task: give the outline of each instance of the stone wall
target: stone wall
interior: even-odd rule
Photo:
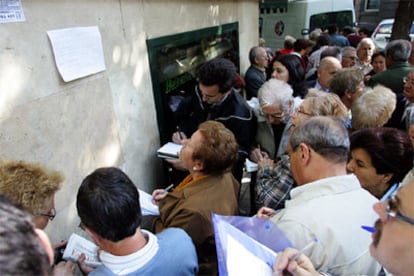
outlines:
[[[159,144],[159,138],[146,44],[146,39],[234,22],[239,22],[241,73],[248,67],[248,50],[258,42],[258,0],[211,1],[105,0],[88,1],[82,0],[22,1],[26,22],[0,24],[1,39],[0,44],[0,150],[1,158],[40,162],[51,168],[61,171],[66,178],[63,187],[56,195],[57,217],[46,229],[53,242],[67,238],[76,228],[79,222],[75,206],[76,193],[82,178],[99,166],[117,166],[122,168],[141,189],[151,192],[153,188],[166,185],[160,181],[161,161],[154,156]],[[106,67],[106,71],[67,83],[64,82],[57,71],[50,43],[46,34],[48,30],[82,26],[98,26],[102,36]]]

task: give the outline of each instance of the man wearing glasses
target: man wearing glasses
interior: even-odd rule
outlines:
[[[293,91],[289,84],[286,83],[277,79],[271,79],[263,85],[259,91],[258,98],[260,106],[254,147],[251,151],[250,158],[253,162],[259,162],[261,159],[266,158],[275,159],[285,153],[287,149],[289,134],[289,130],[292,124],[291,121],[291,115],[294,109],[300,105],[301,100],[294,100],[293,96]]]
[[[290,159],[290,168],[298,186],[290,191],[291,199],[285,202],[285,208],[276,213],[271,209],[262,206],[257,215],[264,218],[269,217],[285,234],[290,241],[298,248],[303,248],[316,238],[318,241],[306,252],[318,270],[336,275],[375,275],[380,270],[380,266],[370,255],[368,249],[370,237],[360,229],[360,225],[374,223],[377,214],[370,207],[377,202],[376,198],[362,188],[355,175],[347,174],[346,166],[349,149],[349,142],[348,133],[341,120],[325,116],[316,116],[309,119],[294,128],[289,141],[288,152]]]
[[[183,139],[190,137],[197,129],[199,124],[207,120],[214,120],[220,122],[234,134],[239,146],[239,158],[236,164],[233,168],[233,173],[236,179],[241,182],[243,172],[244,162],[249,152],[254,136],[255,126],[254,117],[253,113],[242,96],[233,87],[237,71],[235,65],[229,60],[222,58],[215,58],[204,63],[197,72],[198,83],[193,94],[182,101],[175,112],[174,116],[180,131],[175,132],[172,137],[173,142],[180,144]],[[171,160],[166,160],[179,170],[180,166],[179,161]]]
[[[399,189],[389,198],[374,204],[373,208],[379,217],[375,224],[373,231],[375,231],[372,235],[372,242],[369,248],[371,254],[387,271],[393,275],[407,276],[414,275],[414,197],[414,181],[412,181]],[[274,270],[280,273],[275,275],[282,275],[283,271],[288,271],[292,274],[298,276],[303,276],[322,275],[316,271],[311,261],[302,253],[296,261],[291,261],[292,257],[298,252],[296,249],[289,248],[279,254],[274,266]],[[382,269],[379,275],[384,275]]]

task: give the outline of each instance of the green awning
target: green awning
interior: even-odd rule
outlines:
[[[283,8],[287,12],[288,0],[261,0],[259,5],[260,9],[276,9]]]

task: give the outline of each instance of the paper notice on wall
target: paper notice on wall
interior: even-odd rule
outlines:
[[[62,29],[47,31],[47,33],[51,42],[57,68],[64,81],[67,82],[93,74],[106,70],[102,42],[101,35],[97,26],[92,27],[81,27]]]
[[[0,0],[0,23],[21,22],[26,21],[22,8],[20,0]]]

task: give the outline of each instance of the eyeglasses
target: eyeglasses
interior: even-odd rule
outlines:
[[[312,114],[305,112],[300,106],[296,108],[295,111],[297,113],[302,114],[308,116],[313,116]]]
[[[414,79],[408,78],[410,77],[405,76],[404,78],[403,76],[403,82],[406,83],[409,81],[410,84],[413,85],[414,85]]]
[[[399,213],[398,208],[398,200],[396,197],[396,192],[399,190],[396,190],[388,199],[387,205],[386,208],[387,220],[391,217],[402,220],[412,225],[414,225],[414,219],[410,218]]]
[[[52,208],[49,213],[41,213],[37,214],[37,216],[41,216],[48,217],[50,221],[54,221],[52,220],[54,219],[56,215],[56,211],[55,208]]]
[[[280,120],[284,118],[285,116],[285,112],[283,112],[271,114],[266,113],[262,111],[260,111],[260,115],[264,117],[268,117],[269,116],[273,118],[273,119],[277,119]]]
[[[348,58],[354,61],[358,61],[359,60],[358,57],[352,56],[343,56],[343,58],[346,57],[344,58]]]

